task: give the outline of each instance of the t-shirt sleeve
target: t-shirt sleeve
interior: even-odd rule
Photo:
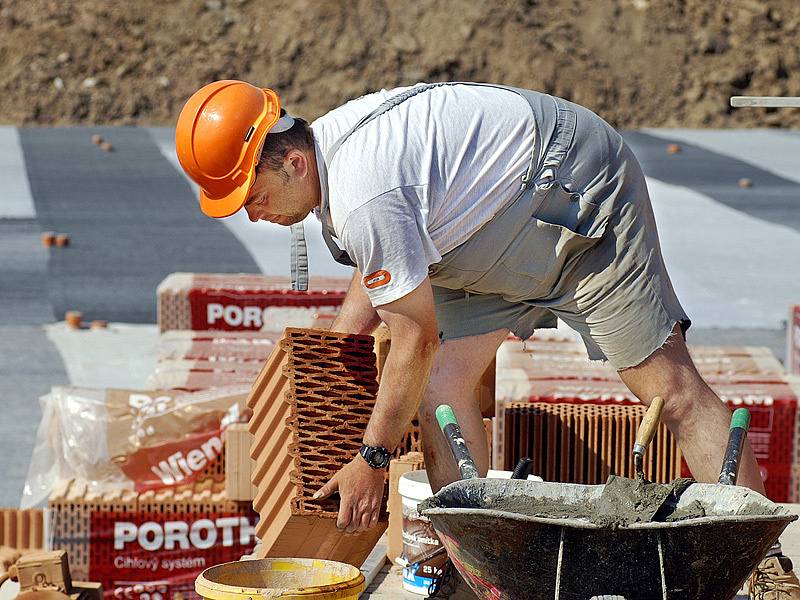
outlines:
[[[418,287],[428,275],[428,265],[441,261],[441,256],[436,249],[424,225],[416,186],[405,186],[388,191],[368,201],[350,213],[345,221],[341,235],[341,242],[362,274],[361,284],[373,306],[383,305],[403,297]]]

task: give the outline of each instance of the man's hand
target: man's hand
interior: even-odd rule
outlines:
[[[367,530],[376,524],[379,517],[383,495],[386,472],[382,469],[375,469],[369,466],[359,454],[338,471],[334,477],[317,492],[313,495],[314,499],[326,498],[338,490],[341,499],[337,521],[337,527],[348,533],[354,533]]]

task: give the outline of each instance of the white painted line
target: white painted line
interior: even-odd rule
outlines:
[[[800,107],[800,97],[785,97],[763,96],[732,96],[730,99],[730,105],[733,107]]]
[[[220,220],[239,240],[251,255],[262,273],[270,275],[290,275],[290,231],[288,227],[266,222],[253,223],[249,220],[245,211],[241,210],[230,217]],[[310,276],[350,276],[353,270],[334,261],[322,237],[320,223],[312,213],[304,221],[308,254],[309,272]],[[163,156],[184,176],[195,194],[199,196],[199,188],[185,173],[178,162],[173,143],[158,132],[151,135]]]
[[[800,233],[793,229],[754,218],[688,188],[671,185],[652,178],[647,178],[667,267],[679,299],[696,327],[781,328],[786,318],[787,305],[800,299],[800,280],[797,276],[797,258],[800,254]]]
[[[34,218],[36,214],[25,165],[24,156],[16,127],[6,126],[0,126],[0,180],[3,184],[0,188],[0,218]]]
[[[749,163],[763,170],[800,184],[800,135],[774,129],[728,130],[662,129],[643,129],[642,132],[664,139],[682,141],[731,158]]]
[[[157,365],[157,348],[159,334],[157,325],[147,325],[111,323],[104,329],[91,329],[73,330],[61,322],[45,326],[45,332],[61,355],[71,385],[98,388],[108,387],[136,389],[147,389],[147,380]]]

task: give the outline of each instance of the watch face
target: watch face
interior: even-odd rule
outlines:
[[[370,466],[374,468],[384,468],[389,464],[391,456],[387,449],[380,447],[372,447],[364,445],[361,450],[361,455]]]

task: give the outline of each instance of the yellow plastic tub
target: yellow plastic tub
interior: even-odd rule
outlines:
[[[364,577],[357,568],[344,563],[315,559],[289,558],[269,558],[225,563],[205,569],[195,581],[195,591],[206,600],[258,600],[269,599],[292,600],[356,600],[364,587]]]

